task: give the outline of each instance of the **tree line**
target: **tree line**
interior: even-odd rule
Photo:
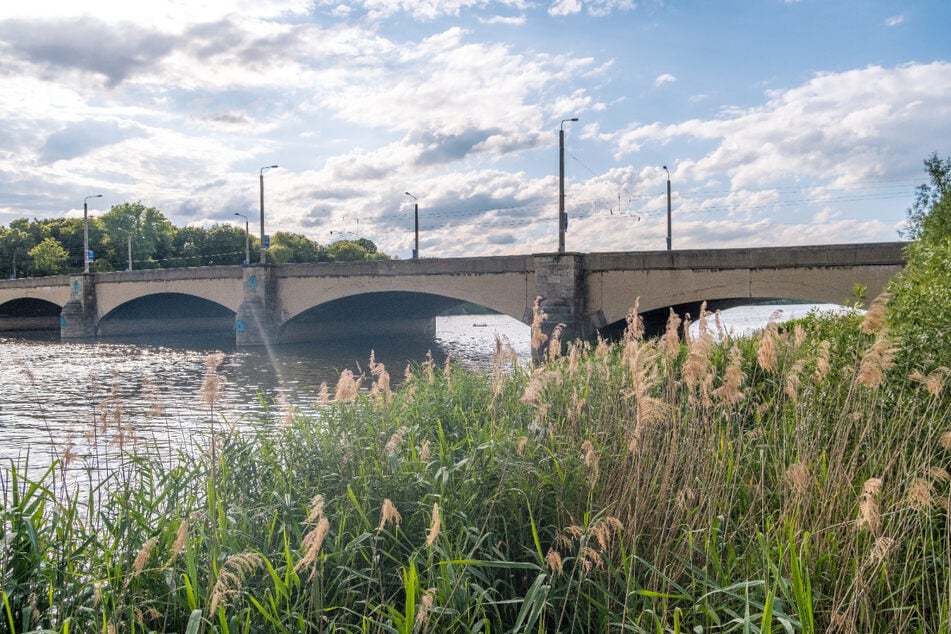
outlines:
[[[246,232],[242,227],[223,223],[208,227],[176,227],[157,209],[136,202],[117,205],[102,215],[88,218],[89,248],[93,255],[89,270],[99,272],[133,269],[186,267],[242,264],[246,257]],[[12,220],[8,227],[0,226],[0,275],[9,278],[53,275],[80,272],[84,267],[84,220],[80,218],[20,219]],[[391,259],[367,239],[339,240],[323,245],[303,235],[289,232],[277,232],[271,237],[266,260],[274,264],[291,263]],[[260,258],[260,240],[252,234],[249,238],[251,264]]]

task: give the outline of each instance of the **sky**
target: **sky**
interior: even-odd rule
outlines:
[[[3,3],[0,16],[0,226],[19,218],[82,217],[85,200],[93,216],[128,201],[155,207],[177,226],[234,223],[259,235],[262,171],[266,233],[294,231],[321,243],[365,236],[395,258],[412,258],[415,202],[418,206],[420,258],[553,253],[558,248],[559,134],[564,129],[566,250],[574,252],[664,250],[667,237],[667,177],[671,182],[673,249],[719,248],[890,241],[898,238],[916,187],[926,182],[922,161],[933,153],[951,155],[951,2],[914,0],[287,0],[37,0]]]

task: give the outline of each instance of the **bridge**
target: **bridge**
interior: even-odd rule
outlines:
[[[339,338],[370,332],[397,334],[433,330],[435,316],[462,303],[471,302],[531,324],[533,303],[538,296],[547,318],[542,327],[549,332],[558,324],[564,324],[566,337],[586,337],[619,331],[636,299],[649,328],[662,326],[671,308],[696,315],[701,301],[707,301],[711,309],[768,300],[784,299],[847,304],[857,284],[866,287],[869,299],[880,293],[890,278],[905,266],[904,242],[814,246],[635,252],[541,254],[516,256],[162,269],[69,275],[0,281],[0,334],[31,330],[58,330],[63,341],[155,333],[233,333],[238,347]]]

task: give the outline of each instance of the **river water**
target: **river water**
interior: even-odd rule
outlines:
[[[0,337],[0,461],[22,464],[28,455],[30,473],[35,475],[57,458],[67,458],[78,472],[108,469],[108,463],[136,444],[146,442],[164,452],[194,446],[193,438],[210,430],[212,424],[242,427],[251,424],[272,424],[284,417],[289,404],[304,412],[317,412],[320,384],[326,381],[332,393],[342,370],[369,375],[367,368],[371,349],[377,362],[384,364],[396,385],[409,362],[423,362],[430,351],[435,362],[443,364],[448,357],[474,370],[490,370],[493,360],[496,335],[510,341],[523,368],[530,363],[530,328],[504,315],[437,317],[435,338],[384,338],[322,345],[278,347],[268,350],[234,350],[233,340],[183,340],[68,343]],[[722,312],[722,326],[737,336],[762,327],[770,318],[791,319],[816,309],[817,305],[747,306]],[[221,352],[223,356],[217,372],[224,380],[213,411],[201,394],[208,357]],[[828,310],[842,307],[820,306]]]

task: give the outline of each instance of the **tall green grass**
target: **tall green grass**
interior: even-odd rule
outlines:
[[[104,480],[75,488],[54,487],[57,465],[39,479],[24,478],[25,465],[9,464],[0,473],[2,493],[2,631],[119,632],[948,632],[951,585],[948,525],[951,426],[946,369],[925,376],[904,365],[891,338],[871,317],[813,318],[750,339],[715,341],[708,322],[697,337],[682,339],[676,318],[665,337],[644,341],[633,313],[627,336],[617,344],[572,344],[538,368],[519,368],[499,345],[500,372],[477,374],[426,362],[410,369],[399,391],[391,393],[385,368],[371,360],[364,390],[346,373],[318,417],[290,416],[239,434],[217,421],[213,437],[199,439],[201,452],[188,447],[174,465],[140,449]],[[216,420],[213,360],[205,393],[211,418]]]

